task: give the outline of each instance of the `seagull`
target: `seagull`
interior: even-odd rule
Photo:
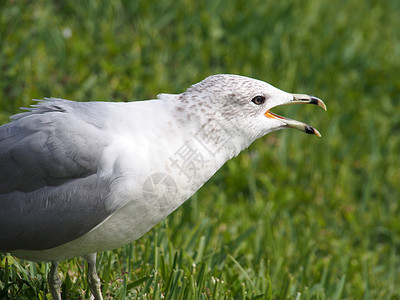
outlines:
[[[179,94],[160,94],[153,100],[130,102],[78,102],[54,98],[46,98],[22,112],[11,117],[11,122],[0,127],[0,250],[31,261],[46,261],[52,263],[48,276],[49,287],[53,298],[57,300],[61,299],[61,281],[57,269],[60,261],[79,256],[85,257],[88,263],[88,280],[91,293],[96,300],[102,299],[100,280],[96,272],[96,253],[120,247],[138,239],[180,206],[202,186],[227,161],[236,156],[254,141],[273,131],[285,128],[294,128],[321,137],[319,132],[310,125],[274,114],[271,109],[281,105],[296,104],[315,104],[326,110],[324,102],[318,98],[304,94],[287,93],[262,81],[238,75],[219,74],[210,76]]]

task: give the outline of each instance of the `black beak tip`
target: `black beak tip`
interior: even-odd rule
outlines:
[[[315,134],[315,132],[314,128],[309,125],[305,127],[305,133],[310,134]]]
[[[314,96],[310,96],[309,94],[310,99],[309,102],[311,104],[317,105],[321,107],[326,111],[327,110],[326,106],[322,100]]]
[[[318,97],[310,96],[310,104],[319,105],[320,99],[316,98]]]
[[[310,134],[315,135],[318,137],[321,137],[321,135],[318,130],[317,130],[311,126],[310,125],[306,125],[304,129],[304,131],[306,134]]]

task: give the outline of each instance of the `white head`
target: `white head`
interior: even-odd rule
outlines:
[[[276,106],[291,104],[307,103],[318,105],[326,110],[325,104],[319,99],[315,97],[302,94],[291,94],[278,89],[269,84],[262,81],[242,76],[234,75],[223,75],[210,76],[198,83],[190,87],[187,91],[180,95],[180,101],[185,104],[185,107],[195,114],[202,116],[206,122],[217,119],[223,126],[231,127],[235,134],[243,135],[247,139],[251,140],[250,143],[256,139],[261,137],[270,132],[285,128],[295,128],[303,131],[309,134],[320,136],[319,132],[311,126],[301,122],[282,117],[269,111]]]
[[[184,93],[175,96],[164,94],[159,95],[159,98],[175,100],[177,112],[185,122],[197,122],[208,129],[207,136],[217,141],[226,139],[228,134],[233,150],[233,155],[237,155],[241,150],[247,147],[255,140],[273,131],[285,128],[295,128],[307,133],[320,136],[319,132],[311,126],[304,123],[279,116],[270,111],[273,107],[290,104],[314,104],[320,106],[326,110],[325,104],[319,99],[310,95],[288,93],[278,89],[262,81],[242,76],[221,74],[210,76],[187,89]]]

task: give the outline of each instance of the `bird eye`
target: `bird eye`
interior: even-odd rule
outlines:
[[[260,105],[264,103],[265,101],[265,97],[263,96],[255,96],[252,100],[253,103],[257,105]]]

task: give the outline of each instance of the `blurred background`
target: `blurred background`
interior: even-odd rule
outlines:
[[[193,197],[167,219],[139,240],[123,248],[99,254],[98,269],[105,299],[400,299],[400,162],[400,2],[351,0],[231,1],[212,0],[152,1],[13,1],[1,0],[0,8],[0,124],[8,122],[9,116],[32,104],[32,99],[55,97],[84,101],[92,100],[129,101],[155,98],[158,93],[181,93],[191,85],[212,74],[233,73],[260,79],[288,92],[312,94],[324,100],[328,108],[327,113],[315,107],[284,107],[273,111],[314,125],[323,134],[321,139],[293,130],[275,132],[257,141],[238,157],[230,161]],[[45,299],[49,296],[46,281],[49,265],[16,259],[6,254],[0,254],[0,299]],[[70,299],[88,298],[84,261],[77,257],[61,264],[63,297]]]

